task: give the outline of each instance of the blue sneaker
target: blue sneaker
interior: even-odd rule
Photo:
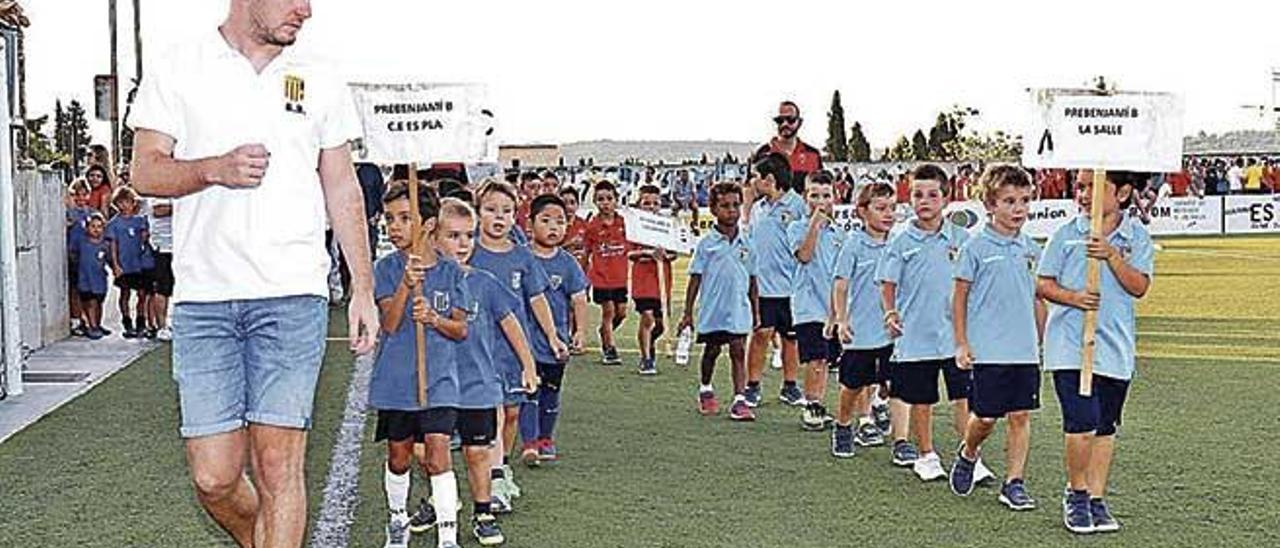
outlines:
[[[645,376],[657,375],[656,358],[641,358],[638,369],[638,374]]]
[[[884,440],[883,435],[879,428],[872,423],[864,422],[858,428],[855,439],[856,444],[863,447],[872,447],[884,445]]]
[[[762,403],[762,394],[759,385],[748,385],[744,391],[744,397],[747,405],[751,408],[756,408]]]
[[[1120,530],[1120,524],[1111,514],[1108,507],[1102,498],[1092,498],[1089,503],[1091,516],[1093,521],[1093,530],[1096,532],[1115,532]]]
[[[872,411],[874,418],[875,425],[880,429],[882,435],[889,435],[891,428],[889,409],[887,403],[873,406]]]
[[[1003,485],[999,495],[998,500],[1012,510],[1017,511],[1035,510],[1036,506],[1036,502],[1027,492],[1022,479],[1013,479]]]
[[[1065,527],[1071,532],[1077,534],[1089,534],[1095,532],[1090,500],[1087,492],[1071,492],[1063,501],[1063,519]]]
[[[919,458],[919,453],[917,448],[910,442],[906,440],[898,440],[894,442],[892,450],[892,462],[895,466],[904,467],[912,467]]]
[[[976,460],[970,460],[962,455],[962,453],[958,453],[950,473],[950,487],[954,494],[961,496],[968,496],[973,492],[975,483],[974,480],[974,472],[976,464]]]
[[[784,385],[779,394],[779,400],[784,404],[799,407],[804,406],[806,403],[804,396],[800,389],[795,385]]]
[[[832,455],[838,458],[850,458],[855,456],[854,438],[854,434],[852,426],[842,426],[837,424],[834,429],[832,435]]]

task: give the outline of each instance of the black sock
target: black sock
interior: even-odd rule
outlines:
[[[491,514],[491,502],[487,501],[482,502],[476,501],[473,505],[473,515]]]
[[[122,326],[125,331],[131,331],[133,328],[133,324],[132,319],[128,316],[122,316],[121,318]]]
[[[756,389],[758,390],[760,386],[760,381],[749,381],[746,386],[750,389]]]
[[[501,468],[492,468],[491,471],[491,479],[503,479],[505,476],[504,470]]]
[[[504,455],[502,460],[503,466],[510,465],[510,458],[508,455]]]
[[[784,381],[783,386],[784,384],[784,388],[794,388],[798,385],[796,381]]]
[[[663,324],[659,322],[660,323],[656,323],[651,332],[650,340],[655,341],[659,339],[664,332],[664,328]]]
[[[624,318],[620,316],[615,316],[612,321],[612,329],[616,331],[619,327],[623,324]]]

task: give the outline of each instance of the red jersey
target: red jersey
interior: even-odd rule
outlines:
[[[805,182],[808,175],[822,170],[821,152],[797,138],[795,148],[789,152],[781,148],[776,137],[757,149],[753,157],[758,159],[771,152],[777,152],[787,157],[792,173],[792,188],[802,195]]]
[[[631,271],[631,288],[630,292],[635,299],[660,299],[660,289],[658,281],[658,264],[655,260],[645,257],[632,262]],[[674,255],[668,252],[665,270],[665,278],[667,298],[671,298],[673,279],[671,264]],[[645,246],[633,245],[633,250],[647,250],[652,248]]]
[[[574,217],[566,229],[564,240],[561,247],[571,254],[577,260],[585,272],[589,268],[588,255],[586,251],[586,235],[587,221]]]
[[[1190,185],[1190,177],[1186,171],[1179,171],[1168,176],[1167,181],[1170,186],[1172,196],[1177,197],[1186,196]]]
[[[530,216],[531,210],[531,200],[522,200],[517,206],[514,215],[516,224],[527,234],[531,234],[530,230],[531,222]]]
[[[586,224],[585,245],[589,262],[588,277],[594,289],[618,289],[627,287],[628,261],[627,254],[630,247],[626,239],[624,219],[616,213],[608,223],[598,214]]]

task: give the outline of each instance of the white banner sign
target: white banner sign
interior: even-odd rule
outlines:
[[[429,84],[376,84],[352,83],[351,87],[358,113],[362,122],[364,138],[357,156],[362,160],[385,164],[416,162],[426,163],[439,162],[496,163],[498,142],[492,113],[487,110],[487,94],[484,85],[463,84],[455,85]]]
[[[1130,207],[1129,215],[1133,218],[1138,219],[1144,223],[1150,234],[1158,236],[1167,235],[1198,235],[1221,234],[1223,229],[1222,208],[1222,200],[1217,197],[1204,198],[1190,197],[1171,198],[1165,197],[1146,207]]]
[[[661,215],[634,208],[620,208],[619,212],[625,220],[626,238],[630,242],[683,254],[691,254],[696,244],[696,240],[686,224],[675,218]]]
[[[1274,195],[1240,196],[1225,196],[1225,219],[1224,228],[1226,234],[1271,233],[1280,232],[1280,194]]]
[[[1169,173],[1181,170],[1183,104],[1177,96],[1164,93],[1125,93],[1099,94],[1091,90],[1031,90],[1031,116],[1022,141],[1023,146],[1022,165],[1032,168],[1102,169]]]

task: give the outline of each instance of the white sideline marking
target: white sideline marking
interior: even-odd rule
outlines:
[[[1272,257],[1246,254],[1214,251],[1205,251],[1189,249],[1164,249],[1163,252],[1170,253],[1178,253],[1214,257],[1220,257],[1233,258],[1247,260],[1259,260],[1280,262],[1280,257]]]
[[[333,448],[330,466],[323,491],[324,495],[318,519],[311,536],[310,547],[344,547],[349,545],[350,527],[354,520],[355,510],[358,503],[358,487],[362,440],[366,424],[365,415],[370,374],[374,359],[373,353],[356,359],[348,389],[345,408],[336,443]]]

